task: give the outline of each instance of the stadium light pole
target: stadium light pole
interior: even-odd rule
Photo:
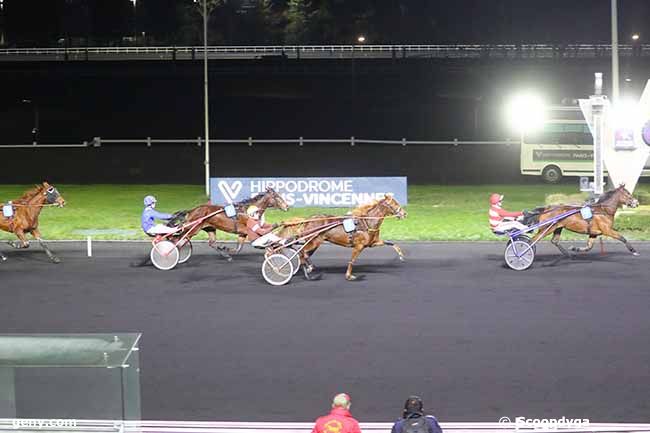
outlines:
[[[134,42],[137,46],[137,0],[129,0],[133,3],[134,28],[133,30]]]
[[[205,171],[205,190],[206,196],[210,197],[210,154],[209,131],[209,124],[208,77],[207,39],[207,23],[208,19],[207,8],[207,0],[202,0],[203,30],[203,40],[204,50],[203,55],[204,59],[204,117],[205,139],[205,155],[204,159]],[[194,0],[194,4],[198,2],[198,0]]]
[[[619,100],[619,64],[618,41],[618,4],[618,0],[611,0],[611,28],[612,48],[611,52],[612,58],[612,99],[615,104]]]

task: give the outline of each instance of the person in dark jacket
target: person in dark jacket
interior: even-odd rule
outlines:
[[[416,424],[423,416],[428,433],[442,433],[442,430],[436,418],[431,415],[425,415],[423,409],[423,403],[421,398],[417,396],[410,396],[406,401],[403,409],[402,418],[398,419],[393,425],[391,433],[407,433],[412,430],[409,426],[410,423]]]

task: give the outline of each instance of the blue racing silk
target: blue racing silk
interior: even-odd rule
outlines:
[[[145,207],[142,214],[141,221],[141,226],[144,232],[148,232],[155,224],[155,219],[164,220],[168,220],[172,218],[172,214],[162,213],[157,211],[151,207]]]

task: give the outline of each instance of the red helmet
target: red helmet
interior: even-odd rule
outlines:
[[[496,205],[503,200],[503,195],[497,194],[498,193],[494,193],[492,194],[491,194],[489,199],[490,205]]]

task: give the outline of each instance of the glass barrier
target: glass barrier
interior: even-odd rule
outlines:
[[[0,334],[0,418],[73,420],[84,419],[140,420],[139,355],[138,345],[141,333],[115,333],[111,334]]]

